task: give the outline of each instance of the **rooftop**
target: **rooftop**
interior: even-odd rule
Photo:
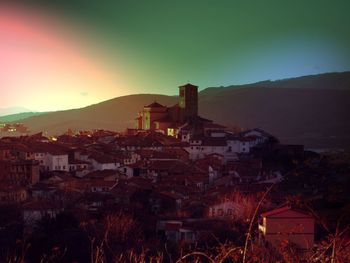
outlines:
[[[155,102],[152,103],[144,107],[149,108],[162,108],[166,107],[160,104],[155,101]]]

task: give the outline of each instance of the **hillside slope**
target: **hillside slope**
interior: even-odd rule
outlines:
[[[208,88],[199,93],[199,112],[204,117],[212,119],[221,124],[239,126],[245,128],[259,127],[266,130],[279,137],[284,143],[301,143],[311,147],[350,147],[350,72],[343,73],[332,73],[275,81],[267,81],[246,85],[215,88]],[[156,101],[170,107],[178,101],[176,96],[171,97],[162,95],[141,94],[121,97],[83,108],[49,113],[24,119],[22,122],[28,126],[32,132],[44,131],[50,134],[59,134],[70,128],[75,130],[101,128],[121,131],[128,127],[133,127],[134,119],[143,106]]]
[[[213,119],[220,123],[228,125],[238,125],[245,128],[259,127],[268,131],[278,136],[283,142],[290,143],[302,143],[312,147],[332,147],[343,148],[344,144],[350,146],[350,123],[349,119],[350,107],[350,90],[329,90],[299,89],[287,88],[283,89],[277,88],[251,88],[247,89],[235,89],[223,91],[218,94],[202,98],[200,102],[201,115]]]
[[[134,127],[134,120],[142,107],[156,101],[165,105],[171,106],[177,102],[177,98],[175,97],[161,95],[141,94],[120,97],[79,109],[75,109],[63,111],[59,111],[32,117],[20,121],[29,127],[32,132],[37,132],[42,131],[49,134],[60,134],[64,132],[69,128],[74,130],[95,129],[125,130],[126,127]]]

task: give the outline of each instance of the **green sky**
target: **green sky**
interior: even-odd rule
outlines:
[[[175,1],[159,0],[97,1],[81,0],[25,1],[26,7],[36,9],[57,19],[80,37],[82,47],[92,50],[107,64],[111,71],[117,72],[121,67],[125,73],[124,93],[153,93],[176,94],[178,85],[189,82],[199,85],[201,89],[211,86],[222,86],[319,73],[350,70],[350,1],[298,0],[289,1],[279,0],[232,0],[228,1],[218,0],[179,0]]]

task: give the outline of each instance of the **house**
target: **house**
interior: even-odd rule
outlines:
[[[256,207],[258,198],[254,195],[249,195],[243,194],[239,192],[233,191],[233,187],[219,187],[210,190],[206,195],[202,197],[202,201],[206,206],[206,215],[208,218],[225,219],[240,218],[238,219],[246,220],[252,212],[252,210]]]
[[[113,203],[113,198],[110,196],[100,192],[89,192],[91,193],[86,193],[77,201],[79,204],[78,206],[84,210],[91,213],[95,213],[98,212],[105,207],[112,203]]]
[[[68,154],[62,151],[50,150],[47,155],[47,170],[52,171],[69,171]]]
[[[209,179],[208,173],[197,171],[199,172],[193,172],[186,174],[185,175],[185,184],[186,186],[190,186],[194,191],[201,192],[205,191],[208,188],[209,182],[210,177]]]
[[[92,180],[89,180],[87,184],[88,184],[88,190],[91,192],[105,193],[109,193],[117,184],[117,181],[109,181],[101,179],[96,179]]]
[[[37,222],[44,218],[44,217],[55,218],[59,213],[63,211],[63,208],[62,208],[55,203],[53,202],[41,200],[35,200],[27,203],[23,205],[23,216],[24,224],[28,226],[32,226]]]
[[[166,148],[164,152],[171,154],[176,156],[176,159],[186,162],[189,161],[189,154],[186,150],[181,147],[176,147],[178,148]]]
[[[281,245],[282,241],[287,241],[292,244],[296,246],[300,251],[307,251],[313,248],[314,242],[314,225],[315,221],[313,217],[307,213],[290,207],[291,206],[285,206],[261,214],[261,220],[258,226],[260,242],[265,242],[272,245],[277,247]]]
[[[34,158],[34,154],[32,150],[28,147],[21,141],[15,141],[17,142],[13,142],[11,146],[11,152],[12,156],[19,158],[17,159],[26,160],[33,160]]]
[[[165,178],[170,176],[183,175],[186,171],[191,171],[192,167],[185,163],[178,160],[156,160],[158,161],[153,161],[148,164],[147,170],[147,174],[150,178],[154,178],[157,180],[161,180]]]
[[[255,138],[253,139],[257,141],[256,142],[255,144],[263,143],[266,142],[271,139],[275,139],[274,136],[273,136],[265,131],[259,128],[253,128],[255,129],[248,130],[240,133],[240,135],[246,138]]]
[[[34,159],[38,161],[40,166],[40,170],[46,170],[47,165],[46,161],[47,157],[46,156],[46,152],[43,150],[35,149],[37,150],[33,150],[34,152]]]
[[[0,160],[7,160],[11,158],[12,156],[10,148],[10,146],[6,144],[2,143],[0,145]]]
[[[17,202],[19,203],[25,201],[27,198],[27,192],[25,188],[17,185],[11,185],[4,184],[0,185],[0,202],[6,202],[4,203],[11,202]]]
[[[218,154],[212,154],[205,157],[206,158],[196,160],[194,163],[197,167],[206,172],[208,172],[209,178],[209,185],[213,185],[215,180],[216,180],[221,176],[221,172],[223,164],[223,156]]]
[[[71,176],[68,172],[62,171],[53,171],[49,173],[50,175],[50,177],[45,180],[41,181],[42,183],[46,183],[50,185],[56,186],[58,188],[62,190],[75,189],[76,185],[76,182],[79,180],[76,178]]]
[[[88,159],[91,163],[93,168],[93,170],[116,170],[120,167],[121,163],[121,160],[111,155],[103,154],[105,155],[99,154],[91,154]]]
[[[149,206],[151,211],[156,214],[164,212],[171,212],[178,211],[181,207],[184,196],[181,194],[174,191],[170,192],[168,191],[162,191],[159,189],[150,194],[149,199]]]
[[[31,197],[35,199],[52,199],[54,195],[58,188],[57,186],[52,184],[39,182],[31,187],[30,189]]]
[[[217,154],[223,156],[224,162],[237,159],[237,154],[246,154],[250,153],[251,149],[262,142],[259,137],[255,136],[248,136],[246,137],[238,135],[233,134],[229,132],[223,131],[212,131],[209,136],[195,136],[189,139],[186,136],[186,140],[189,145],[185,149],[189,152],[189,156],[191,160],[195,160],[200,159],[212,154]]]
[[[225,138],[217,137],[195,137],[192,139],[190,139],[189,146],[185,148],[189,152],[191,160],[195,160],[203,158],[208,155],[216,153],[217,154],[224,155],[227,150],[227,145],[226,140]]]
[[[127,165],[131,164],[135,164],[137,162],[141,160],[141,159],[140,155],[134,152],[127,152],[126,151],[122,152],[123,154],[123,164]]]
[[[256,145],[254,139],[250,137],[242,137],[230,136],[227,140],[227,152],[229,153],[233,152],[234,153],[249,153],[251,148]]]
[[[124,205],[129,207],[133,202],[134,201],[133,199],[138,190],[137,186],[130,185],[124,180],[119,180],[117,184],[110,192],[111,195],[114,200],[114,203],[117,204]]]
[[[159,235],[163,235],[166,239],[166,240],[171,241],[175,243],[177,243],[181,241],[187,243],[193,243],[197,241],[198,240],[198,236],[196,232],[193,228],[186,226],[185,226],[183,222],[178,220],[161,220],[157,222],[157,232]]]
[[[269,140],[272,136],[261,130],[251,130],[244,133],[235,134],[226,130],[223,126],[213,123],[207,122],[202,125],[202,134],[199,136],[189,136],[189,129],[185,127],[181,130],[181,140],[190,144],[186,149],[190,154],[190,158],[193,160],[201,158],[209,154],[215,153],[223,155],[226,161],[237,159],[237,154],[249,154],[252,148]],[[188,130],[182,130],[186,128]]]
[[[8,182],[12,184],[25,185],[38,183],[39,179],[39,163],[34,160],[15,160],[1,161],[0,159],[0,180]]]
[[[223,200],[212,202],[208,206],[208,211],[207,216],[210,218],[233,218],[235,212],[242,208],[238,205],[232,200],[227,199],[223,199]]]
[[[262,161],[261,159],[247,158],[241,158],[240,160],[232,161],[228,162],[225,167],[224,172],[225,175],[231,175],[235,178],[236,178],[238,182],[243,183],[250,183],[256,181],[258,181],[262,179],[263,171],[263,166]]]
[[[73,160],[69,160],[69,169],[70,173],[78,177],[82,177],[86,175],[89,171],[91,165],[89,162],[77,159],[71,159]]]
[[[140,172],[142,169],[142,164],[140,163],[136,164],[123,165],[118,168],[118,171],[122,174],[127,178],[137,177],[140,176]]]
[[[33,158],[39,162],[40,167],[42,171],[69,171],[68,153],[66,150],[66,148],[61,145],[50,143],[36,143],[31,146],[33,153]]]

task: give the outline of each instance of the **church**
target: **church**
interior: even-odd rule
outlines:
[[[179,134],[182,128],[188,128],[189,124],[192,128],[202,126],[206,124],[212,124],[213,121],[202,118],[198,115],[198,87],[189,83],[179,87],[179,99],[178,103],[170,107],[164,106],[156,102],[154,102],[144,107],[136,119],[136,130],[148,130],[160,132],[170,136],[178,137]]]

